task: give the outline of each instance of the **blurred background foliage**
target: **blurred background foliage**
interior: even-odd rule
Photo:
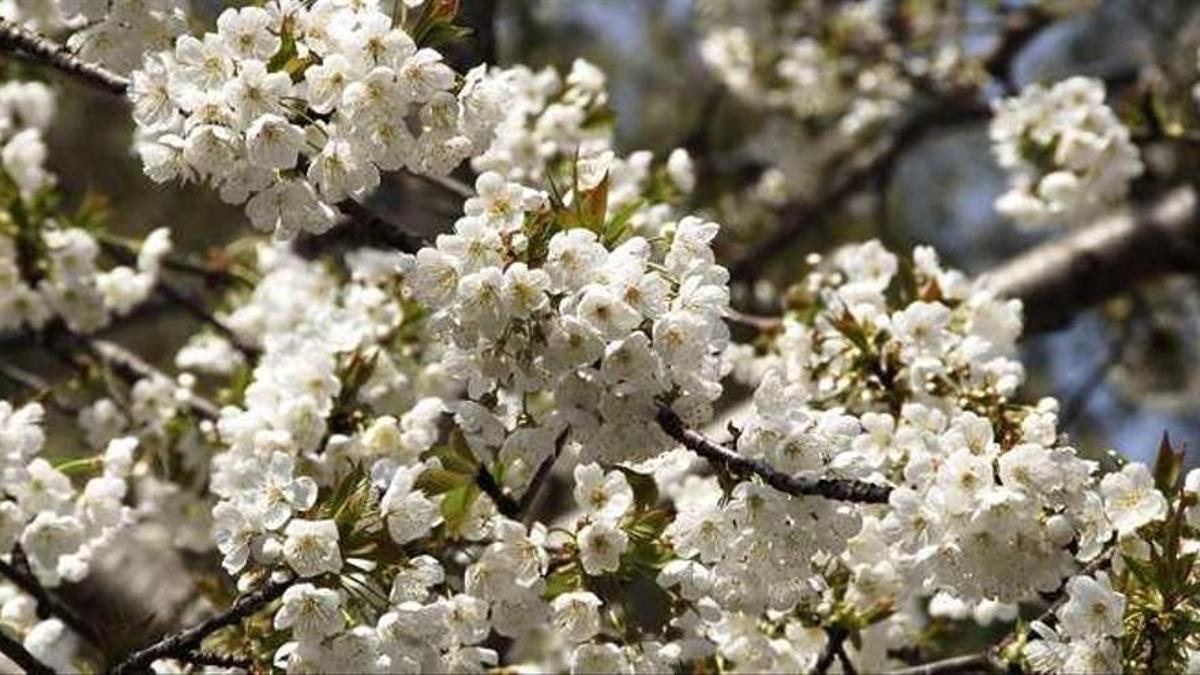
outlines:
[[[743,178],[744,140],[761,128],[762,118],[728,95],[706,70],[698,54],[697,0],[461,0],[466,21],[477,28],[476,38],[456,49],[453,58],[465,66],[484,60],[568,69],[575,58],[591,60],[607,72],[620,150],[648,149],[663,155],[679,145],[703,149],[698,161],[720,167],[714,177],[702,171],[696,201],[701,210],[718,204],[717,193]],[[1151,456],[1162,430],[1189,446],[1200,434],[1200,298],[1191,279],[1175,279],[1140,288],[1131,295],[1081,315],[1066,329],[1024,340],[1024,358],[1031,375],[1028,396],[1056,395],[1063,403],[1063,427],[1079,445],[1115,449],[1144,460]],[[975,274],[1061,231],[1025,232],[995,214],[991,203],[1004,189],[1004,177],[990,154],[985,120],[932,133],[906,151],[887,178],[856,196],[846,209],[803,230],[766,270],[779,287],[797,277],[805,253],[828,251],[841,243],[877,236],[901,250],[922,242],[934,245],[949,263]],[[222,204],[211,190],[149,183],[130,149],[131,123],[121,102],[59,80],[60,111],[50,137],[51,164],[71,201],[106,199],[113,231],[136,238],[163,224],[170,227],[179,250],[204,252],[251,233],[240,209]],[[1200,3],[1183,0],[1106,0],[1041,32],[1012,65],[1015,83],[1051,82],[1073,74],[1102,75],[1138,71],[1151,63],[1162,64],[1148,75],[1182,83],[1196,80],[1196,46],[1200,39]],[[373,200],[406,228],[427,235],[451,226],[458,205],[401,177],[390,177]],[[176,348],[197,325],[187,314],[163,308],[124,325],[115,336],[156,363],[168,364]],[[985,50],[997,29],[986,20],[992,2],[963,2],[965,16],[981,15],[980,25],[966,32],[963,50]],[[197,24],[211,20],[224,4],[192,2]],[[744,227],[739,213],[723,209],[719,218],[734,231]],[[30,350],[20,356],[40,368],[47,357]]]

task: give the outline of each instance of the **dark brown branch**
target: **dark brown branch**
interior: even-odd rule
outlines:
[[[686,428],[679,416],[665,406],[659,408],[657,419],[659,425],[667,435],[716,466],[721,466],[738,473],[758,475],[767,484],[784,493],[799,496],[818,496],[833,500],[861,503],[886,503],[891,493],[889,486],[848,479],[822,478],[789,475],[779,471],[764,462],[740,455],[712,441],[702,434]]]
[[[525,492],[518,503],[519,513],[525,516],[527,525],[532,515],[532,508],[558,459],[561,455],[567,439],[569,429],[564,429],[558,436],[555,441],[553,454],[545,460],[538,468]]]
[[[186,660],[199,649],[204,639],[218,630],[238,623],[257,612],[282,595],[294,581],[269,581],[261,587],[237,599],[227,610],[208,619],[195,626],[164,637],[152,644],[129,655],[112,669],[113,675],[146,671],[155,660],[169,658]]]
[[[519,519],[521,512],[521,505],[502,488],[489,470],[481,463],[475,475],[475,483],[495,504],[499,512],[504,516],[511,519]]]
[[[413,236],[397,226],[385,220],[369,208],[352,199],[348,199],[335,205],[346,217],[340,224],[321,234],[301,237],[292,244],[297,254],[311,259],[336,244],[350,248],[367,247],[392,249],[404,252],[414,253],[424,245],[420,238]]]
[[[239,286],[254,288],[255,280],[233,270],[229,263],[210,263],[199,257],[168,252],[161,260],[162,267],[201,278],[208,285],[228,287]],[[93,234],[107,253],[127,264],[135,262],[140,245],[133,241],[102,231]]]
[[[527,516],[543,485],[548,478],[554,465],[561,453],[566,441],[568,430],[563,430],[556,439],[553,454],[544,460],[531,479],[528,487],[519,500],[512,497],[496,482],[495,478],[484,465],[480,464],[475,477],[475,484],[494,501],[500,514],[512,519],[519,519],[523,516]]]
[[[0,21],[0,51],[23,57],[27,60],[45,65],[94,87],[116,95],[125,95],[131,83],[128,79],[94,64],[82,61],[65,46],[8,21]]]
[[[0,377],[30,391],[34,400],[45,403],[51,409],[65,416],[74,417],[80,412],[79,408],[62,400],[47,381],[38,375],[6,362],[0,361]]]
[[[844,642],[849,636],[848,630],[838,626],[826,628],[827,642],[812,671],[818,675],[823,675],[828,672],[836,658],[841,661],[844,669],[849,665],[849,658],[845,655]],[[852,666],[847,672],[853,674]]]
[[[47,589],[29,571],[20,569],[14,564],[5,563],[0,559],[0,573],[22,591],[34,599],[38,616],[43,619],[51,617],[57,618],[73,631],[94,646],[101,647],[104,641],[92,624],[79,615],[76,611]],[[18,548],[14,552],[14,563],[23,557]]]
[[[1169,194],[1155,205],[1132,216],[1112,217],[1033,248],[992,270],[986,283],[999,295],[1023,300],[1027,332],[1042,332],[1063,327],[1081,310],[1119,294],[1141,283],[1168,274],[1200,271],[1200,221],[1195,210],[1195,197],[1190,188],[1182,188]]]
[[[55,671],[41,662],[28,651],[22,644],[11,637],[4,631],[0,629],[0,652],[12,662],[21,668],[29,675],[54,675]]]
[[[180,657],[179,660],[198,665],[218,667],[219,668],[235,668],[247,670],[254,664],[251,659],[243,657],[227,656],[208,653],[200,651],[196,651],[184,657]]]
[[[982,62],[983,70],[1003,85],[1005,92],[1012,92],[1015,88],[1012,76],[1012,66],[1019,53],[1045,29],[1053,23],[1050,15],[1036,7],[1026,7],[1019,10],[1004,13],[1005,28],[996,46]]]

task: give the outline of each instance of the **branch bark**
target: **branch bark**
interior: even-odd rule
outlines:
[[[985,283],[999,295],[1023,301],[1027,332],[1046,332],[1065,326],[1078,312],[1146,281],[1168,274],[1200,271],[1200,218],[1197,214],[1195,192],[1190,188],[1179,188],[1169,193],[1155,204],[1132,215],[1114,216],[1031,249],[987,273]]]
[[[126,78],[96,65],[82,61],[65,46],[9,21],[0,20],[0,51],[9,52],[35,62],[42,63],[93,87],[118,96],[126,94],[131,82]]]
[[[103,647],[103,640],[94,627],[54,594],[49,591],[31,574],[13,565],[0,561],[0,573],[21,590],[31,596],[34,600],[39,618],[56,617],[86,641],[97,647]],[[18,553],[14,552],[14,563],[19,557]]]
[[[195,626],[164,637],[158,641],[129,655],[112,669],[113,675],[146,671],[155,660],[169,658],[187,659],[199,649],[204,639],[219,629],[236,624],[255,613],[280,596],[292,585],[293,580],[283,581],[272,581],[238,599],[225,611],[206,620]]]
[[[35,657],[19,642],[3,631],[0,631],[0,652],[11,661],[24,670],[27,675],[54,675],[55,671],[41,662]]]
[[[665,407],[660,407],[657,419],[659,425],[667,435],[716,466],[723,466],[737,472],[757,475],[769,485],[782,492],[798,496],[818,496],[833,500],[861,503],[880,504],[887,502],[891,492],[891,487],[879,484],[847,479],[819,478],[792,475],[781,472],[764,462],[740,455],[711,440],[699,432],[687,429],[676,413]]]

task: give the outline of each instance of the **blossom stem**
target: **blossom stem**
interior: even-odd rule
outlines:
[[[9,21],[0,20],[0,51],[19,56],[55,69],[90,85],[116,95],[124,95],[128,90],[131,83],[128,79],[94,64],[88,63],[80,59],[65,46]]]
[[[156,642],[129,655],[112,669],[113,675],[146,671],[155,660],[166,658],[175,658],[186,660],[200,647],[204,639],[218,630],[238,623],[261,609],[274,600],[280,597],[294,580],[281,581],[269,581],[261,587],[240,597],[226,610],[190,628],[165,636]]]
[[[896,670],[888,671],[887,675],[937,675],[953,673],[971,673],[1004,671],[1000,668],[991,654],[987,651],[952,657],[945,659]]]
[[[34,657],[23,645],[4,632],[0,630],[0,652],[11,661],[22,669],[29,675],[54,675],[55,671]]]
[[[892,487],[884,485],[849,479],[817,478],[790,475],[779,471],[762,461],[740,455],[714,442],[702,434],[686,428],[676,413],[663,405],[659,410],[657,418],[659,425],[667,435],[716,466],[723,466],[738,472],[757,475],[769,485],[782,492],[792,495],[819,496],[834,500],[861,503],[887,503]]]

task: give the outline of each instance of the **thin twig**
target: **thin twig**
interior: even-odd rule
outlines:
[[[1000,672],[1007,670],[1003,663],[1005,653],[1011,646],[1028,637],[1028,630],[1022,631],[1014,629],[1000,642],[988,649],[970,654],[961,655],[897,670],[889,671],[887,675],[943,675],[951,673],[976,673],[985,671]],[[1033,621],[1044,623],[1052,621],[1056,613],[1068,600],[1065,582],[1051,596],[1055,600]],[[1114,550],[1110,549],[1092,561],[1076,574],[1069,577],[1091,575],[1110,564]]]
[[[850,479],[820,478],[790,475],[779,471],[762,461],[740,455],[712,441],[702,434],[686,428],[676,413],[663,405],[659,409],[657,420],[659,425],[667,435],[715,465],[726,467],[737,472],[756,475],[769,485],[780,491],[791,495],[818,496],[833,500],[861,503],[886,504],[892,490],[889,486]]]
[[[1003,671],[1004,669],[1000,668],[991,654],[985,651],[976,653],[952,657],[937,661],[900,669],[888,671],[887,675],[947,675],[953,673],[973,673]]]
[[[165,636],[156,642],[131,654],[117,664],[112,670],[113,675],[146,671],[155,660],[166,658],[186,659],[199,649],[204,640],[219,629],[236,624],[260,610],[283,594],[292,585],[293,580],[281,581],[269,581],[261,587],[237,599],[227,610],[208,619],[193,627]]]
[[[763,263],[788,249],[787,244],[804,230],[830,216],[848,199],[873,182],[874,177],[887,170],[931,131],[981,121],[989,116],[989,109],[980,103],[958,104],[943,103],[913,115],[901,125],[882,151],[878,151],[858,166],[842,174],[825,193],[806,203],[792,203],[783,208],[780,225],[772,233],[744,251],[729,268],[732,280],[745,281],[761,274]]]
[[[0,652],[16,665],[23,669],[27,675],[54,675],[55,671],[41,662],[35,657],[19,642],[0,629]]]
[[[201,278],[209,285],[240,286],[253,288],[256,282],[245,274],[236,272],[226,264],[213,264],[195,256],[167,253],[161,260],[162,267]],[[108,253],[128,264],[136,259],[140,245],[135,241],[106,232],[102,231],[94,233],[94,237]]]
[[[481,463],[476,473],[475,480],[476,485],[493,500],[499,512],[506,517],[516,519],[528,514],[529,510],[550,473],[565,444],[568,433],[565,429],[556,438],[553,454],[542,462],[532,478],[528,487],[519,500],[513,498],[499,485],[490,471]]]
[[[130,86],[130,80],[96,65],[84,62],[74,55],[67,47],[38,34],[6,21],[0,21],[0,51],[18,55],[71,76],[100,90],[120,96],[127,94]],[[372,231],[374,238],[401,250],[416,251],[420,243],[352,198],[334,205],[344,214],[355,221],[360,221]],[[450,177],[421,177],[458,196],[465,197],[474,196],[474,189]]]
[[[754,329],[761,333],[772,333],[780,330],[783,325],[782,317],[772,316],[763,316],[746,313],[731,309],[727,313],[726,318],[729,322],[744,325]]]
[[[250,361],[258,356],[259,351],[255,346],[246,344],[238,334],[214,315],[202,302],[183,290],[173,285],[166,279],[160,277],[154,289],[162,296],[211,328],[230,343]],[[137,255],[129,248],[109,238],[102,238],[100,241],[106,252],[122,264],[133,264]]]
[[[170,376],[149,363],[133,352],[115,343],[106,340],[90,338],[85,336],[75,336],[91,354],[115,370],[128,382],[149,378],[153,379],[164,378],[170,380]],[[190,392],[185,403],[191,410],[200,416],[209,419],[216,419],[219,415],[219,407],[208,399],[194,392]]]
[[[34,400],[45,403],[48,407],[65,416],[72,417],[77,416],[81,409],[61,400],[50,384],[40,376],[36,374],[6,362],[0,361],[0,376],[30,391]]]
[[[461,181],[451,176],[438,176],[418,173],[414,173],[415,176],[424,181],[439,188],[452,195],[465,200],[476,196],[476,192],[472,187]]]

